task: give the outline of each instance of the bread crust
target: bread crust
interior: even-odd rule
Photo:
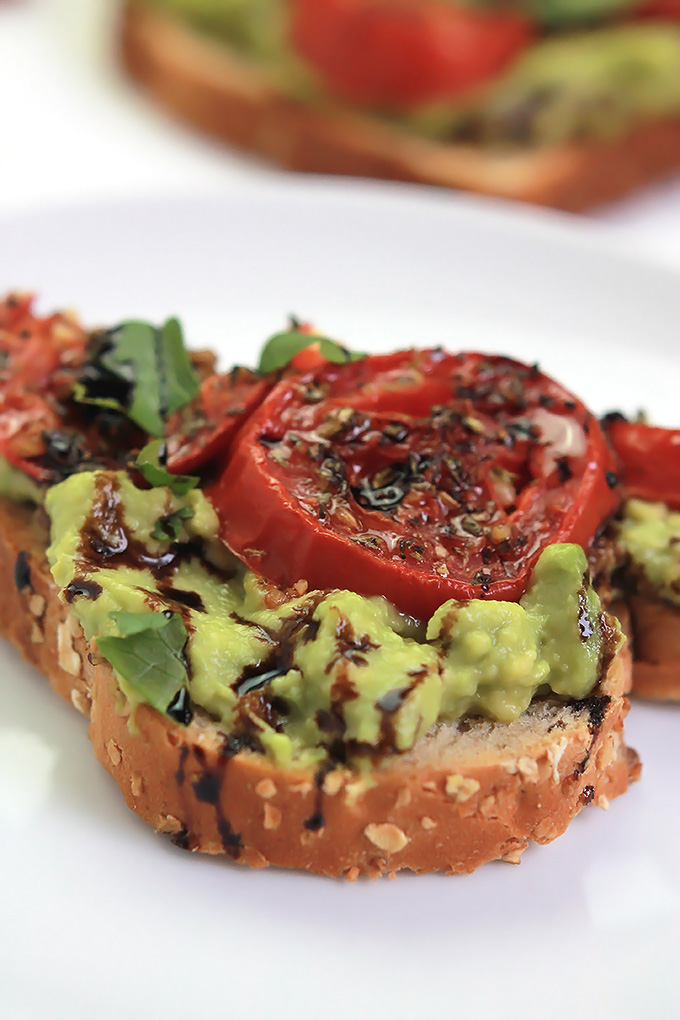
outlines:
[[[633,688],[636,695],[655,700],[680,701],[680,608],[647,593],[637,593],[630,598],[633,640],[635,659],[633,669]]]
[[[577,212],[624,195],[680,167],[680,117],[641,124],[619,141],[567,144],[539,150],[493,153],[469,145],[436,143],[341,107],[315,107],[285,96],[256,68],[224,45],[202,36],[178,19],[148,7],[136,0],[129,0],[122,14],[120,44],[122,60],[130,75],[165,108],[202,131],[293,170],[390,179],[429,184],[499,196]]]
[[[518,720],[507,726],[474,719],[436,729],[409,754],[372,773],[364,789],[357,774],[345,769],[311,771],[278,768],[261,755],[235,747],[208,718],[198,714],[188,728],[181,727],[147,706],[137,708],[133,724],[110,667],[87,648],[80,628],[59,598],[45,559],[46,527],[42,512],[0,501],[0,569],[11,579],[21,553],[19,579],[24,579],[26,557],[30,568],[30,583],[21,587],[7,583],[0,592],[0,628],[49,679],[54,689],[90,718],[90,736],[97,757],[118,784],[129,807],[182,848],[223,855],[257,868],[270,864],[308,869],[319,874],[374,877],[406,868],[419,872],[468,872],[497,857],[516,864],[529,842],[547,843],[560,834],[583,806],[592,802],[604,807],[640,775],[639,758],[623,743],[623,721],[629,706],[624,694],[629,682],[630,657],[626,649],[615,658],[595,693],[581,702],[562,705],[555,701],[536,704]]]

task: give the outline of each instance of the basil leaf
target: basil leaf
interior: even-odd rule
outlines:
[[[74,385],[75,401],[120,410],[149,435],[163,436],[166,418],[192,400],[200,390],[200,383],[194,371],[185,347],[181,327],[177,319],[171,317],[160,329],[142,321],[127,321],[103,336],[92,359],[84,368],[80,378]]]
[[[353,351],[334,340],[324,337],[318,337],[317,341],[319,345],[320,352],[326,361],[339,364],[362,360],[367,357],[366,352]]]
[[[177,541],[181,533],[183,520],[189,519],[194,516],[194,510],[190,507],[181,507],[172,513],[157,520],[151,533],[152,537],[160,541]]]
[[[182,328],[178,319],[173,317],[167,320],[160,331],[161,355],[161,363],[164,374],[165,394],[165,406],[168,415],[173,413],[193,400],[200,390],[200,382],[193,368],[185,344]]]
[[[104,363],[113,373],[132,381],[131,401],[127,411],[128,416],[147,433],[158,436],[164,435],[164,416],[162,412],[162,381],[160,377],[160,359],[157,355],[157,331],[148,323],[131,321],[123,324],[119,332],[115,336],[113,351],[103,357]]]
[[[148,629],[157,630],[162,629],[168,625],[169,617],[163,612],[136,612],[114,611],[109,613],[110,618],[114,620],[123,637],[127,637]]]
[[[183,654],[188,635],[182,619],[178,614],[150,613],[130,613],[121,612],[112,614],[123,636],[104,635],[97,638],[98,651],[106,658],[114,669],[141,698],[145,702],[164,714],[175,700],[187,681],[187,669]]]
[[[360,352],[354,352],[328,337],[305,333],[295,329],[275,334],[266,341],[261,353],[258,368],[259,374],[267,374],[285,367],[301,351],[317,343],[321,354],[326,361],[336,363],[343,363],[363,359],[366,355]]]
[[[164,445],[162,440],[156,439],[146,444],[138,454],[135,465],[147,482],[154,487],[167,486],[176,495],[181,496],[197,486],[199,480],[198,476],[176,475],[168,471],[160,462],[160,455]]]

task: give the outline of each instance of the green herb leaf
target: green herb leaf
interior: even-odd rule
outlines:
[[[160,454],[164,445],[163,441],[156,439],[146,444],[138,454],[135,465],[147,482],[154,487],[167,486],[176,495],[181,496],[197,486],[199,480],[198,476],[180,475],[171,474],[160,462]]]
[[[114,620],[123,638],[135,635],[145,630],[161,630],[169,624],[169,617],[163,612],[136,612],[114,611],[109,613],[110,618]]]
[[[193,369],[185,346],[181,327],[177,319],[171,317],[160,329],[142,321],[127,321],[108,333],[97,354],[74,387],[74,398],[77,402],[93,404],[119,410],[150,435],[163,436],[166,419],[174,412],[192,400],[200,390],[200,383]],[[88,388],[88,381],[91,386],[94,379],[98,391],[95,396]],[[111,387],[111,395],[102,395],[101,390]]]
[[[178,319],[173,317],[167,320],[161,329],[161,359],[164,375],[166,408],[168,415],[173,413],[190,402],[200,391],[200,382],[192,366],[185,344],[182,328]]]
[[[258,368],[259,374],[267,374],[285,367],[301,351],[313,345],[318,344],[321,355],[327,361],[335,363],[342,363],[360,360],[366,357],[365,353],[352,351],[328,337],[305,333],[295,329],[275,334],[266,341],[261,353]]]
[[[142,700],[161,712],[166,712],[187,682],[187,669],[183,653],[189,635],[179,614],[115,612],[110,614],[117,624],[122,636],[103,635],[97,638],[98,650]]]
[[[177,541],[181,533],[184,520],[194,517],[194,510],[190,507],[181,507],[172,513],[157,520],[152,531],[152,537],[160,541]]]

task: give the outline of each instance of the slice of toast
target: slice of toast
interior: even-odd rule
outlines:
[[[283,94],[261,69],[220,43],[196,32],[184,22],[134,0],[129,0],[122,15],[120,43],[122,60],[129,73],[166,109],[207,133],[292,170],[392,179],[448,187],[577,211],[620,197],[680,168],[680,118],[642,123],[617,142],[590,141],[531,150],[496,153],[475,146],[434,142],[340,106],[312,106]]]
[[[680,608],[640,590],[630,597],[631,620],[635,657],[633,681],[636,694],[648,699],[680,701]]]
[[[470,872],[484,862],[499,858],[516,864],[529,842],[546,843],[559,836],[582,807],[592,803],[605,807],[639,775],[639,758],[623,741],[623,721],[629,706],[630,656],[625,648],[613,659],[592,695],[581,701],[538,700],[514,723],[502,724],[470,718],[434,727],[412,751],[364,775],[343,767],[318,770],[281,769],[228,734],[200,710],[185,728],[145,705],[136,710],[133,723],[111,668],[86,646],[79,624],[60,600],[46,561],[47,525],[42,511],[0,500],[0,569],[9,582],[0,589],[0,629],[49,679],[54,689],[90,719],[90,735],[97,757],[118,784],[130,808],[181,847],[229,856],[254,868],[271,864],[302,868],[325,875],[376,876],[406,868],[418,872]]]

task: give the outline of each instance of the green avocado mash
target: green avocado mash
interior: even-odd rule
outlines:
[[[631,499],[625,505],[619,533],[621,542],[631,558],[634,565],[654,590],[663,598],[680,606],[680,512],[674,512],[662,503],[652,503],[637,499]]]
[[[0,456],[0,496],[14,502],[29,502],[38,503],[42,502],[42,493],[39,486],[26,474],[13,466],[4,458]]]
[[[597,683],[603,654],[600,600],[590,586],[585,555],[578,545],[549,546],[538,560],[529,589],[519,604],[476,600],[465,604],[449,601],[440,607],[424,630],[400,614],[382,597],[367,598],[350,591],[315,592],[273,589],[229,555],[215,539],[218,518],[199,489],[178,496],[165,487],[141,490],[125,474],[102,471],[76,474],[49,490],[44,503],[52,524],[48,558],[56,585],[81,623],[87,639],[104,637],[99,649],[115,666],[121,689],[133,707],[144,700],[159,708],[176,706],[183,691],[231,733],[249,733],[278,763],[319,761],[331,750],[357,762],[408,750],[437,720],[452,720],[469,712],[505,722],[520,716],[537,692],[581,698]],[[172,537],[157,529],[159,520],[178,522]]]
[[[515,6],[517,10],[522,10],[544,25],[557,27],[576,24],[581,25],[615,16],[635,8],[640,0],[518,0]],[[493,4],[484,4],[485,7]]]
[[[257,58],[277,57],[283,48],[284,38],[285,3],[280,0],[149,0],[153,6],[162,7],[170,12],[188,20],[198,28],[224,38],[237,48]]]

